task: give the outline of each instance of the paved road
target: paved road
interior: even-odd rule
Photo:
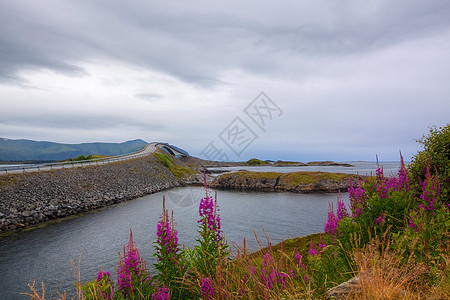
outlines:
[[[88,166],[105,164],[120,161],[131,159],[148,155],[149,155],[165,144],[156,142],[152,142],[140,150],[136,152],[122,155],[105,157],[104,158],[75,162],[61,162],[55,163],[35,164],[23,165],[12,167],[0,167],[0,174],[20,173],[25,172],[34,172],[48,170]]]

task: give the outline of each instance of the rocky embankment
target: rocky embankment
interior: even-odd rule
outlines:
[[[316,193],[331,192],[346,191],[349,185],[350,181],[356,184],[359,176],[351,174],[319,172],[294,172],[290,173],[262,172],[240,171],[239,172],[229,173],[218,176],[210,185],[211,188],[244,190],[267,191],[284,191],[302,193],[309,193],[318,192]]]
[[[100,166],[78,167],[47,171],[17,174],[0,175],[0,233],[21,229],[54,219],[61,218],[93,210],[139,197],[166,189],[186,184],[203,182],[201,175],[194,175],[182,180],[178,180],[169,169],[158,162],[154,155]]]

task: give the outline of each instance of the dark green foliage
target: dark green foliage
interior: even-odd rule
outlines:
[[[260,160],[255,158],[251,158],[253,159],[248,160],[246,164],[252,166],[258,166],[265,165],[269,165],[269,163],[265,161]]]
[[[68,159],[68,161],[79,161],[90,160],[94,158],[94,156],[93,155],[89,155],[85,156],[83,155],[81,155],[75,158]]]
[[[425,172],[428,162],[430,163],[430,171],[433,175],[436,171],[441,183],[441,193],[444,199],[447,199],[446,204],[450,196],[450,123],[445,126],[438,128],[434,127],[430,128],[429,135],[425,135],[417,141],[423,145],[424,149],[420,151],[413,157],[409,167],[411,181],[416,183],[423,181],[425,177]],[[415,190],[420,190],[420,187],[417,184],[414,186]]]

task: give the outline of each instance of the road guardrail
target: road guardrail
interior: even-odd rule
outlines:
[[[73,161],[65,161],[49,163],[33,164],[23,164],[23,165],[0,167],[0,172],[5,172],[2,174],[7,174],[8,172],[12,172],[17,173],[17,171],[37,171],[53,169],[58,169],[68,167],[80,167],[89,165],[111,163],[113,162],[126,160],[145,156],[152,152],[147,149],[156,143],[151,143],[132,153],[125,154],[113,156],[109,156],[87,160]]]

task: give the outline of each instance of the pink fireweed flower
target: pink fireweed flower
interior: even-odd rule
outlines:
[[[214,289],[212,285],[213,281],[208,277],[204,278],[202,278],[201,285],[201,296],[204,297],[206,298],[204,299],[213,299],[214,295]]]
[[[417,232],[421,231],[422,227],[422,225],[420,224],[416,225],[414,221],[411,219],[409,222],[409,227],[410,227],[416,232]]]
[[[281,290],[284,290],[286,285],[286,282],[287,274],[281,272],[277,272],[277,275],[278,283],[281,284]]]
[[[305,284],[309,284],[311,282],[310,277],[309,275],[305,274],[303,278]]]
[[[318,255],[319,251],[314,248],[312,241],[310,243],[309,252],[308,252],[311,257],[313,257],[317,255]]]
[[[350,180],[348,191],[349,193],[349,198],[351,203],[351,207],[352,213],[354,218],[356,218],[362,214],[363,210],[363,209],[366,205],[365,200],[365,190],[360,187],[354,188],[353,185],[352,181]]]
[[[269,254],[271,253],[266,253],[264,256],[264,260],[263,264],[265,267],[270,266],[274,265],[273,264],[273,257]]]
[[[424,181],[420,183],[421,188],[422,190],[422,194],[419,198],[424,202],[418,206],[420,207],[418,208],[430,211],[433,216],[434,214],[435,208],[434,204],[440,195],[440,183],[437,174],[435,176],[431,176],[429,166],[429,161],[425,173],[425,177]]]
[[[318,245],[319,251],[320,251],[325,248],[326,248],[326,244],[321,240]]]
[[[98,272],[97,281],[98,282],[102,281],[103,277],[106,277],[108,281],[108,283],[111,283],[110,277],[111,275],[109,271],[104,272],[101,270]]]
[[[158,288],[156,292],[152,293],[151,298],[153,300],[168,300],[170,299],[170,295],[166,286],[163,283],[163,286]]]
[[[119,253],[119,264],[117,270],[118,279],[117,284],[119,289],[126,298],[129,295],[134,295],[135,289],[134,285],[137,281],[140,284],[149,282],[151,278],[146,268],[146,264],[144,260],[140,257],[139,251],[133,239],[133,234],[130,228],[130,238],[127,247],[124,246],[123,252],[123,256]]]
[[[294,256],[294,258],[298,266],[299,264],[300,268],[306,268],[306,267],[302,261],[302,257],[300,253],[297,252]]]
[[[165,208],[165,199],[163,196],[163,213],[157,225],[157,244],[160,246],[156,248],[158,259],[158,261],[162,261],[165,257],[170,259],[177,260],[179,251],[178,244],[177,230],[175,230],[173,220],[173,214],[172,217],[172,221],[169,221],[168,211]]]
[[[387,198],[388,190],[389,190],[387,184],[388,180],[386,180],[384,176],[383,168],[382,166],[380,167],[378,160],[378,155],[377,158],[377,164],[378,168],[376,170],[376,182],[374,186],[374,187],[378,186],[378,194],[379,194],[381,198]],[[392,182],[388,183],[390,185],[394,184],[396,187],[396,184]]]
[[[342,201],[342,196],[340,192],[339,192],[337,200],[337,221],[338,223],[344,218],[349,216],[347,211],[346,206],[343,200]]]
[[[217,197],[215,201],[210,197],[208,196],[201,199],[199,206],[199,214],[201,218],[198,222],[200,224],[207,227],[208,231],[216,233],[215,234],[216,243],[223,244],[223,237],[221,231],[221,222],[220,217],[218,214]]]
[[[336,229],[338,225],[338,221],[335,215],[332,202],[329,203],[329,208],[327,221],[324,228],[324,232],[334,237],[336,233]]]
[[[409,184],[407,172],[401,152],[400,151],[401,162],[401,166],[398,172],[398,177],[399,189],[401,188],[405,188],[406,190],[410,190],[410,186]]]
[[[385,221],[386,212],[385,214],[384,212],[380,214],[377,218],[375,222],[375,224],[382,226],[383,226],[383,225]]]

